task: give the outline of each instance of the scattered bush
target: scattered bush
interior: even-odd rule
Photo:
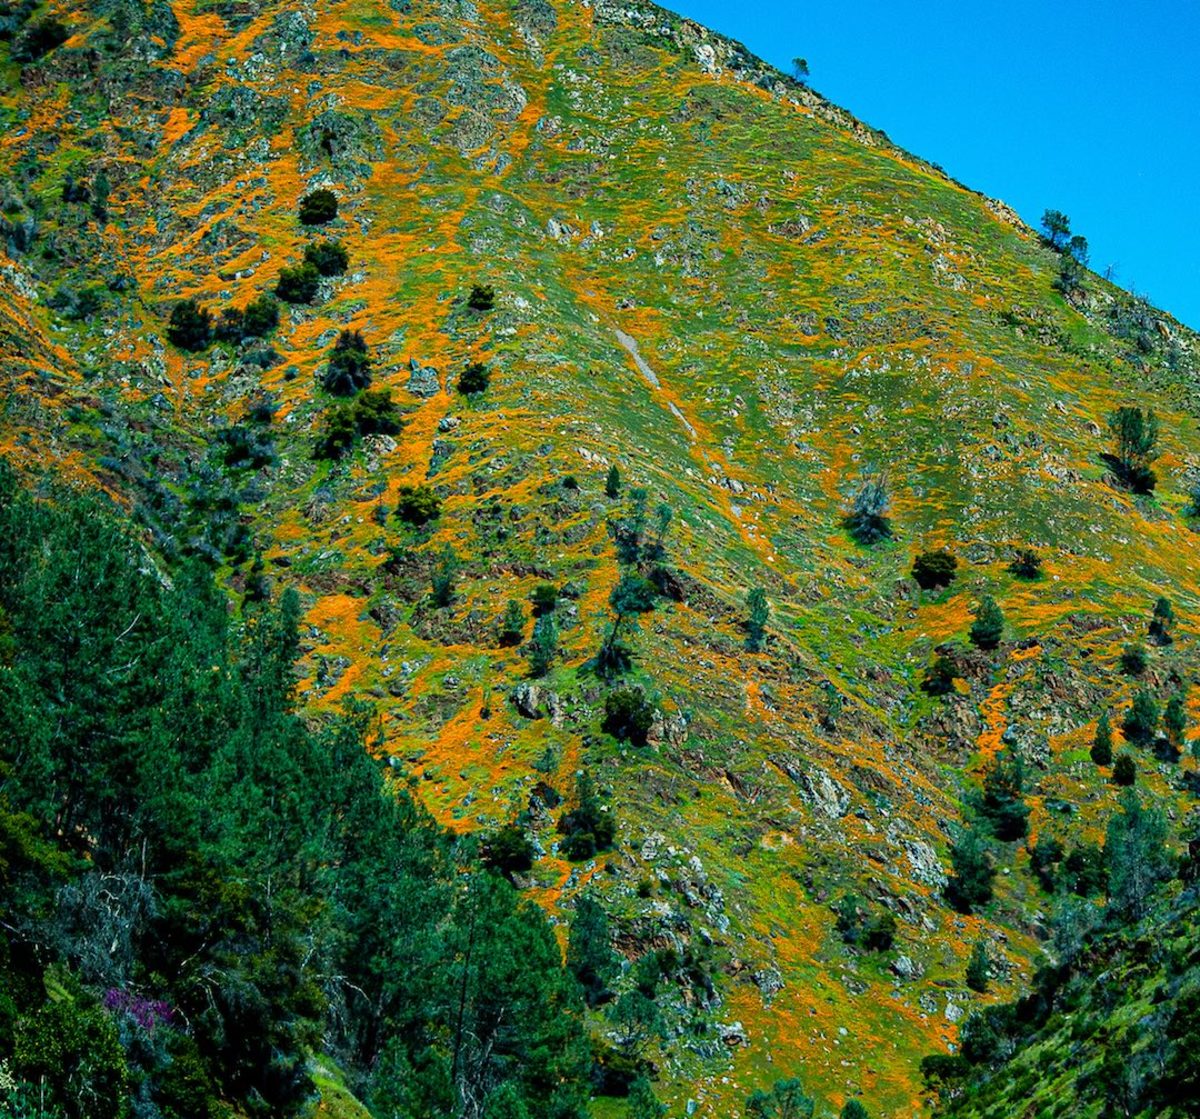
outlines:
[[[478,312],[485,312],[493,310],[495,305],[495,291],[491,285],[481,285],[477,284],[472,287],[467,300],[467,306],[472,310]]]
[[[1159,597],[1156,602],[1148,630],[1149,637],[1157,646],[1166,646],[1173,642],[1171,628],[1174,622],[1174,612],[1170,600],[1165,597]]]
[[[353,447],[356,436],[374,434],[393,435],[401,431],[401,416],[389,389],[363,391],[351,402],[335,406],[327,412],[323,429],[318,439],[316,454],[318,458],[339,458]]]
[[[957,676],[957,671],[953,661],[945,655],[939,655],[926,669],[921,685],[922,689],[929,695],[937,697],[948,695],[954,691],[954,682]]]
[[[1132,786],[1136,779],[1136,763],[1131,755],[1124,752],[1117,756],[1113,768],[1112,781],[1116,786],[1127,787]]]
[[[612,463],[608,469],[605,480],[605,493],[608,498],[613,499],[617,498],[620,494],[621,490],[621,478],[620,471],[616,463]]]
[[[279,314],[278,304],[275,299],[267,295],[263,295],[250,302],[244,309],[234,308],[224,308],[214,330],[214,337],[219,341],[236,344],[248,338],[261,338],[270,334],[278,326]]]
[[[301,198],[298,209],[298,216],[301,223],[308,226],[326,224],[338,215],[338,197],[332,190],[321,188],[307,194]]]
[[[430,486],[422,484],[417,486],[404,485],[399,488],[395,513],[400,520],[410,525],[421,526],[437,518],[441,511],[441,502]]]
[[[1108,425],[1115,442],[1115,454],[1112,459],[1119,481],[1134,493],[1150,493],[1155,487],[1157,478],[1150,465],[1158,457],[1157,446],[1160,426],[1153,410],[1130,406],[1121,406],[1109,416]]]
[[[890,950],[895,940],[896,922],[891,912],[887,910],[872,914],[856,895],[847,895],[836,906],[836,928],[845,943],[852,946],[860,946],[870,951],[880,952]]]
[[[1138,676],[1143,675],[1148,666],[1147,650],[1141,644],[1129,644],[1124,647],[1120,657],[1120,669],[1125,675]]]
[[[338,336],[322,379],[322,386],[333,395],[349,396],[368,387],[371,382],[371,361],[365,341],[359,331],[343,330]]]
[[[1127,738],[1135,742],[1146,743],[1153,739],[1158,729],[1161,709],[1150,691],[1143,688],[1137,692],[1123,722],[1122,728]]]
[[[892,533],[890,522],[885,514],[890,502],[885,474],[864,478],[854,497],[851,508],[843,520],[844,526],[855,541],[861,545],[869,545],[891,537]]]
[[[167,329],[168,340],[179,349],[190,352],[198,352],[204,350],[211,341],[212,314],[194,299],[186,299],[176,303],[172,309]]]
[[[533,676],[538,677],[544,676],[549,671],[558,650],[558,631],[552,615],[548,614],[537,619],[534,625],[529,654],[530,671]]]
[[[990,824],[995,838],[1005,842],[1013,842],[1027,836],[1030,809],[1024,798],[1024,767],[1019,754],[1006,752],[997,756],[984,775],[982,797],[979,808]]]
[[[450,547],[446,546],[440,552],[431,569],[430,575],[431,597],[435,606],[441,608],[449,607],[454,601],[457,575],[460,565],[457,557]]]
[[[969,631],[969,637],[972,643],[982,650],[995,649],[999,644],[1003,635],[1004,625],[1004,616],[999,606],[991,595],[984,595]]]
[[[915,558],[912,570],[913,577],[921,588],[925,590],[948,587],[955,578],[958,562],[955,556],[945,549],[921,553]]]
[[[657,599],[657,589],[648,579],[636,573],[628,572],[621,576],[610,595],[610,605],[619,618],[638,613],[644,613],[654,610]]]
[[[951,905],[961,912],[969,913],[991,900],[996,871],[992,860],[990,848],[984,837],[976,829],[969,828],[962,830],[950,848],[952,872],[946,887],[946,896]]]
[[[1174,760],[1180,753],[1184,744],[1187,725],[1187,713],[1183,695],[1176,694],[1169,700],[1164,711],[1162,723],[1164,732]]]
[[[760,652],[765,644],[767,623],[769,619],[770,608],[763,588],[757,587],[750,590],[747,596],[748,617],[746,622],[747,642],[748,649],[753,652]]]
[[[329,277],[342,275],[346,272],[349,260],[348,252],[341,242],[330,240],[307,244],[304,251],[304,261],[314,267],[321,276]]]
[[[535,852],[533,845],[523,829],[513,822],[502,827],[483,844],[483,860],[485,864],[507,875],[527,872],[532,869]]]
[[[277,282],[275,292],[279,299],[290,304],[309,304],[315,298],[319,289],[320,272],[310,263],[306,261],[298,265],[281,269]]]
[[[67,41],[70,36],[70,30],[60,21],[51,17],[38,20],[28,25],[15,39],[11,51],[12,60],[24,63],[35,62]]]
[[[552,583],[540,583],[534,589],[530,596],[533,609],[534,617],[540,617],[553,611],[558,601],[558,589]]]
[[[748,1097],[746,1103],[746,1112],[750,1119],[812,1119],[815,1109],[815,1101],[804,1093],[801,1081],[796,1078],[776,1081],[769,1093],[758,1089]]]
[[[607,806],[601,802],[589,773],[585,769],[576,780],[575,807],[561,818],[558,825],[559,832],[564,835],[563,850],[567,857],[574,860],[590,858],[597,853],[610,849],[615,839],[615,820]]]
[[[1090,753],[1091,759],[1096,766],[1106,767],[1112,764],[1113,755],[1112,746],[1112,735],[1109,717],[1107,711],[1102,713],[1098,721],[1094,738]]]
[[[1042,567],[1043,561],[1036,551],[1026,548],[1019,551],[1009,565],[1009,572],[1019,578],[1030,580],[1039,578],[1042,573]]]
[[[486,391],[490,383],[490,372],[484,364],[479,362],[470,362],[460,375],[457,384],[457,391],[463,395],[478,395]]]
[[[605,701],[605,715],[602,725],[604,731],[621,741],[627,741],[638,746],[646,745],[648,735],[654,720],[654,708],[647,700],[641,690],[636,688],[618,688],[607,695]]]
[[[520,644],[524,640],[527,621],[523,606],[519,601],[511,599],[507,602],[506,608],[501,620],[499,630],[499,644],[503,647],[514,647]]]
[[[985,941],[980,939],[975,942],[967,964],[965,976],[967,986],[972,990],[978,993],[986,993],[990,976],[990,961]]]

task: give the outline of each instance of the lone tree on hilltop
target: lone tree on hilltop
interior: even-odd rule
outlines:
[[[810,68],[807,59],[801,57],[797,57],[792,59],[792,68],[793,78],[800,84],[805,84],[810,76]]]
[[[1115,453],[1114,457],[1120,480],[1126,487],[1136,493],[1151,493],[1158,479],[1149,466],[1158,456],[1157,446],[1159,434],[1159,423],[1153,411],[1134,406],[1121,406],[1108,417],[1108,428],[1114,439]]]
[[[1071,234],[1069,217],[1060,210],[1052,209],[1045,209],[1042,219],[1042,225],[1047,244],[1056,251],[1063,251],[1068,245]]]

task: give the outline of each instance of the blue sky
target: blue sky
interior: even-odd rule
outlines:
[[[1045,208],[1063,209],[1090,242],[1092,265],[1099,272],[1112,265],[1117,279],[1200,330],[1200,2],[1193,0],[852,0],[665,0],[676,11],[743,42],[757,54],[786,70],[795,56],[808,58],[812,87],[973,188],[1008,202],[1036,227]]]

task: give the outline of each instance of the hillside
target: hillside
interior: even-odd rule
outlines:
[[[4,455],[26,474],[103,488],[129,515],[164,581],[190,556],[204,558],[236,607],[294,588],[303,607],[301,703],[314,725],[354,698],[372,703],[376,748],[440,824],[486,837],[516,819],[536,849],[517,883],[565,929],[590,889],[610,915],[626,993],[648,949],[674,953],[655,1030],[635,1039],[600,1006],[589,1028],[652,1064],[671,1114],[737,1115],[750,1091],[794,1075],[829,1108],[860,1094],[874,1115],[911,1115],[922,1106],[921,1056],[953,1044],[966,1007],[1013,994],[1031,979],[1052,909],[1021,843],[998,842],[996,899],[960,914],[944,900],[952,841],[983,775],[1002,751],[1023,757],[1031,837],[1097,840],[1117,802],[1110,772],[1087,756],[1101,711],[1117,725],[1140,687],[1164,705],[1194,679],[1199,584],[1189,492],[1200,466],[1196,335],[1090,272],[1062,284],[1066,258],[1013,216],[706,29],[641,2],[101,0],[5,10],[13,34],[0,47],[0,366]],[[216,316],[272,293],[309,246],[334,240],[348,258],[258,338],[238,328],[182,349],[168,337],[173,311],[190,298]],[[1108,417],[1121,406],[1154,408],[1160,428],[1153,492],[1132,493],[1114,462]],[[397,415],[370,422],[327,389],[329,360],[344,330],[362,333],[373,390],[389,390]],[[558,826],[585,766],[617,820],[613,850],[571,860]],[[1197,759],[1137,745],[1138,787],[1187,826]],[[881,952],[845,943],[834,908],[849,893],[896,920],[895,945]],[[843,521],[864,480],[885,474],[891,536],[864,546]],[[619,674],[597,665],[622,572],[653,581],[619,622],[633,662]],[[545,675],[531,679],[531,592],[551,582],[558,644]],[[1159,597],[1172,603],[1171,643],[1153,644],[1140,674],[1120,670],[1123,646],[1142,641]],[[622,742],[604,706],[621,689],[640,689],[653,717]],[[922,592],[910,573],[917,553],[946,548],[960,561],[950,586]],[[974,648],[966,634],[985,594],[1001,604],[1006,626],[996,648]],[[981,938],[994,959],[990,994],[964,986],[966,959]],[[300,201],[325,188],[337,196],[335,217],[303,225]],[[770,604],[761,650],[745,627],[752,588]],[[929,695],[921,683],[939,653],[954,669],[948,695]],[[29,29],[53,16],[67,36],[42,54]],[[500,640],[507,601],[525,603],[517,642]],[[1036,579],[1012,574],[1008,563],[1027,547],[1042,557]],[[485,366],[485,391],[456,390],[471,362]]]

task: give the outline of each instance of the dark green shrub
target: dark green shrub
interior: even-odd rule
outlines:
[[[748,616],[746,624],[747,640],[747,648],[753,652],[760,652],[765,645],[766,635],[766,626],[769,619],[770,610],[764,589],[760,587],[752,588],[747,597]]]
[[[1107,712],[1103,712],[1098,721],[1093,743],[1090,752],[1091,760],[1098,766],[1106,767],[1112,764],[1113,755],[1112,748],[1112,736],[1110,720]]]
[[[507,874],[528,872],[532,867],[535,851],[532,843],[522,828],[513,822],[501,828],[484,843],[483,857],[486,865]]]
[[[610,595],[610,606],[619,617],[652,611],[655,607],[657,599],[657,590],[649,580],[639,574],[628,572],[621,576]]]
[[[317,443],[314,453],[317,459],[339,459],[353,448],[356,439],[357,431],[352,409],[345,405],[338,405],[328,410],[325,415],[322,428],[318,436]]]
[[[490,372],[484,364],[479,362],[470,362],[460,375],[457,384],[457,391],[464,395],[477,395],[486,391],[490,383]]]
[[[1150,638],[1156,645],[1163,646],[1171,644],[1173,640],[1171,630],[1174,620],[1174,612],[1170,600],[1164,597],[1159,597],[1155,605],[1148,632]]]
[[[315,298],[319,289],[320,274],[312,264],[306,261],[298,265],[281,269],[275,291],[279,299],[292,304],[309,304]]]
[[[1123,722],[1122,728],[1125,734],[1131,741],[1143,743],[1150,741],[1157,733],[1160,716],[1159,706],[1150,691],[1143,688],[1137,692]]]
[[[642,691],[635,688],[618,688],[608,694],[605,700],[605,713],[602,729],[620,741],[627,741],[638,746],[644,746],[654,720],[654,708],[646,699]]]
[[[611,499],[615,499],[620,495],[621,489],[621,480],[620,471],[616,463],[612,463],[607,472],[605,482],[605,495]]]
[[[1129,787],[1135,783],[1137,770],[1135,761],[1129,753],[1121,753],[1117,757],[1113,767],[1112,780],[1115,785],[1123,787]]]
[[[167,329],[168,340],[179,349],[190,352],[200,352],[210,344],[212,318],[211,313],[194,299],[186,299],[176,303],[172,309]]]
[[[437,518],[441,511],[441,502],[430,486],[423,484],[416,486],[403,485],[399,487],[395,514],[401,521],[414,526],[421,526]]]
[[[912,570],[913,577],[921,588],[925,590],[948,587],[955,577],[958,564],[956,557],[946,550],[938,550],[919,554],[915,559]]]
[[[401,429],[401,417],[389,388],[363,391],[353,402],[352,411],[355,429],[362,435],[374,434],[391,435],[399,433]]]
[[[1120,657],[1120,667],[1123,674],[1134,676],[1139,676],[1143,674],[1148,666],[1148,658],[1146,649],[1138,644],[1130,644],[1125,646]]]
[[[442,608],[450,606],[454,601],[459,562],[453,551],[447,546],[439,554],[432,567],[430,575],[431,597],[435,606]]]
[[[944,655],[940,655],[927,667],[921,683],[922,690],[932,696],[943,696],[952,693],[955,689],[954,683],[957,673],[954,663],[950,658]]]
[[[951,847],[952,873],[946,886],[946,896],[951,905],[961,912],[968,913],[992,900],[993,884],[996,873],[988,843],[975,829],[967,828],[961,832]]]
[[[12,60],[24,63],[37,61],[53,50],[65,43],[70,36],[70,30],[59,20],[51,17],[38,20],[28,25],[14,40],[11,52]]]
[[[530,597],[535,617],[540,617],[553,611],[558,601],[558,589],[551,583],[540,583],[534,589]]]
[[[584,859],[611,848],[615,839],[615,820],[608,807],[601,802],[589,773],[585,769],[576,780],[575,808],[561,816],[557,830],[564,835],[563,850],[569,859]]]
[[[1158,457],[1157,447],[1159,430],[1157,418],[1152,410],[1123,405],[1111,414],[1107,423],[1114,439],[1115,455],[1110,458],[1119,482],[1135,493],[1151,493],[1158,479],[1149,465]]]
[[[800,1079],[792,1078],[776,1081],[769,1092],[756,1090],[746,1099],[746,1114],[752,1119],[812,1119],[815,1109],[815,1101],[805,1094]]]
[[[275,299],[265,293],[247,304],[243,317],[243,329],[246,337],[264,338],[275,330],[279,321],[279,307]]]
[[[990,960],[984,940],[980,939],[975,942],[967,964],[965,976],[967,986],[978,994],[987,992],[990,975]]]
[[[350,396],[368,387],[371,382],[371,359],[364,339],[359,331],[343,330],[337,338],[322,379],[322,386],[333,395]]]
[[[495,308],[495,294],[493,286],[476,284],[472,287],[467,300],[467,306],[472,310],[478,312],[487,312]]]
[[[320,275],[328,277],[341,275],[346,272],[349,260],[348,251],[340,241],[327,240],[308,244],[304,251],[304,261],[314,267]]]
[[[869,1114],[864,1105],[858,1099],[852,1098],[845,1103],[841,1111],[838,1119],[869,1119]]]
[[[543,676],[549,671],[558,650],[558,631],[552,615],[546,615],[537,619],[534,625],[529,652],[530,673],[537,678]]]
[[[518,645],[524,640],[527,621],[523,606],[519,601],[510,599],[507,604],[499,629],[499,642],[502,647],[513,647]]]
[[[858,544],[867,546],[891,537],[892,533],[890,521],[885,515],[890,502],[886,478],[883,474],[863,479],[855,495],[849,511],[843,519],[843,525]]]
[[[1031,549],[1021,549],[1009,565],[1008,571],[1019,578],[1030,580],[1040,577],[1042,570],[1042,561],[1037,552]]]
[[[327,223],[335,218],[338,212],[338,197],[332,190],[321,188],[307,194],[301,198],[298,209],[298,218],[303,225],[318,225]]]
[[[235,344],[239,343],[245,335],[244,324],[244,311],[238,308],[229,307],[222,311],[213,328],[212,334],[217,341]]]
[[[1030,809],[1024,798],[1024,768],[1020,755],[1007,752],[996,757],[984,776],[980,810],[989,822],[996,839],[1010,843],[1025,837],[1028,832],[1028,820]]]

